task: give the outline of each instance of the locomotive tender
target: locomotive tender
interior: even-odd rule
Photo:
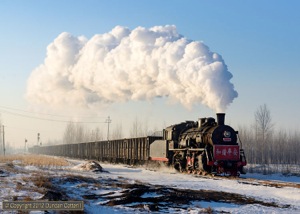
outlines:
[[[29,152],[33,153],[68,157],[72,158],[91,159],[115,163],[138,164],[142,164],[155,161],[162,162],[180,171],[186,171],[191,173],[206,174],[223,174],[227,175],[238,176],[244,172],[242,167],[246,165],[246,159],[243,150],[237,142],[238,136],[238,132],[224,123],[225,117],[225,113],[217,113],[217,121],[213,118],[200,118],[197,122],[189,121],[167,127],[163,131],[163,136],[151,136],[135,138],[101,141],[82,143],[45,146],[37,146],[29,148]]]

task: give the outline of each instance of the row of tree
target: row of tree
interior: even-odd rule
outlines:
[[[107,128],[103,129],[101,129],[98,127],[94,129],[88,129],[87,127],[80,123],[69,122],[66,127],[63,137],[63,143],[66,144],[79,143],[93,141],[98,141],[110,139],[120,139],[124,137],[122,124],[116,124],[110,132],[108,132]],[[148,123],[147,122],[143,122],[135,118],[129,131],[129,137],[138,137],[145,136],[153,134],[154,131],[149,129],[148,127]]]
[[[300,164],[300,133],[296,131],[291,132],[287,132],[286,130],[281,128],[277,130],[274,127],[270,111],[266,105],[264,104],[257,109],[254,115],[255,120],[254,124],[247,127],[238,127],[239,135],[243,143],[243,147],[244,149],[249,163],[260,164]]]

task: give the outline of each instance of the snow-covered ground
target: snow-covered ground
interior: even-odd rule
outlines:
[[[205,178],[187,174],[180,174],[171,169],[163,168],[155,171],[139,167],[131,167],[123,165],[116,165],[104,163],[100,163],[106,172],[93,171],[93,168],[85,167],[88,161],[78,160],[68,160],[70,165],[66,167],[56,167],[49,169],[42,169],[35,166],[23,166],[17,162],[13,162],[10,166],[0,162],[0,201],[25,200],[29,199],[35,201],[42,199],[47,200],[44,190],[48,188],[59,194],[60,200],[84,200],[84,213],[133,213],[146,213],[150,211],[158,213],[257,213],[300,213],[300,187],[282,186],[280,188],[245,182],[241,179]],[[300,178],[292,176],[286,177],[278,174],[274,175],[249,174],[241,177],[286,182],[300,183]],[[48,177],[52,184],[48,184],[44,180],[43,185],[39,185],[40,177]],[[10,211],[3,211],[0,203],[0,213],[13,213]],[[37,211],[31,211],[31,213],[44,213]]]

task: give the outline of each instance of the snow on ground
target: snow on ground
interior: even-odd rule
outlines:
[[[281,204],[289,204],[293,207],[290,209],[278,209],[263,207],[255,205],[238,206],[226,203],[215,203],[200,202],[201,207],[209,206],[217,210],[229,211],[233,213],[251,213],[255,210],[258,212],[268,211],[272,212],[274,211],[292,213],[300,213],[300,192],[298,188],[278,188],[262,186],[248,185],[238,183],[236,180],[211,179],[195,177],[192,175],[181,174],[174,172],[170,174],[170,170],[156,172],[147,170],[140,168],[137,169],[133,168],[131,169],[126,167],[121,170],[119,165],[102,164],[102,166],[111,173],[110,177],[116,177],[120,176],[128,178],[132,180],[136,180],[156,185],[164,185],[179,189],[204,190],[212,190],[243,194],[266,201]],[[267,180],[284,180],[284,179],[297,181],[300,183],[300,177],[284,177],[279,175],[275,176],[264,176],[256,174],[249,174],[243,177],[257,178]]]
[[[29,198],[35,201],[45,197],[45,186],[40,188],[34,180],[39,176],[44,175],[52,180],[52,188],[62,194],[60,200],[83,200],[85,203],[84,207],[85,213],[130,213],[134,212],[139,213],[147,213],[151,211],[158,213],[220,213],[224,212],[233,213],[300,213],[300,189],[295,187],[283,187],[279,188],[240,182],[243,179],[204,178],[191,175],[178,173],[171,169],[165,168],[161,168],[156,171],[146,169],[142,167],[131,167],[123,165],[117,165],[104,163],[100,163],[101,167],[108,172],[101,172],[94,168],[96,163],[79,160],[74,160],[68,159],[70,165],[65,167],[57,168],[44,169],[34,166],[23,166],[17,162],[10,166],[6,164],[0,163],[0,201],[25,200]],[[242,176],[245,178],[252,178],[264,180],[274,180],[300,183],[300,178],[293,176],[286,177],[278,174],[274,175],[248,174]],[[0,203],[0,213],[13,213],[1,210],[2,206]],[[29,213],[44,213],[37,211],[32,211]],[[232,197],[231,201],[228,199]]]

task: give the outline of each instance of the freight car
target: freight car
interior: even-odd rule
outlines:
[[[148,136],[146,137],[133,138],[125,139],[120,139],[105,141],[100,141],[81,143],[69,144],[65,144],[45,146],[35,146],[28,149],[30,153],[41,154],[74,158],[94,160],[111,162],[112,163],[123,163],[131,165],[140,164],[146,163],[149,159],[149,151],[150,145],[156,140],[163,138],[159,136]]]
[[[73,158],[90,159],[95,159],[101,161],[107,161],[115,163],[138,164],[142,164],[155,161],[163,162],[179,171],[184,171],[192,173],[205,174],[209,173],[214,174],[221,174],[237,176],[244,172],[243,168],[246,164],[246,159],[243,150],[238,143],[238,132],[224,123],[225,117],[225,113],[217,113],[217,122],[213,117],[201,118],[197,121],[188,121],[170,126],[163,130],[163,136],[149,136],[145,137],[92,142],[73,144],[68,144],[49,146],[33,147],[28,150],[32,153],[61,156]]]

